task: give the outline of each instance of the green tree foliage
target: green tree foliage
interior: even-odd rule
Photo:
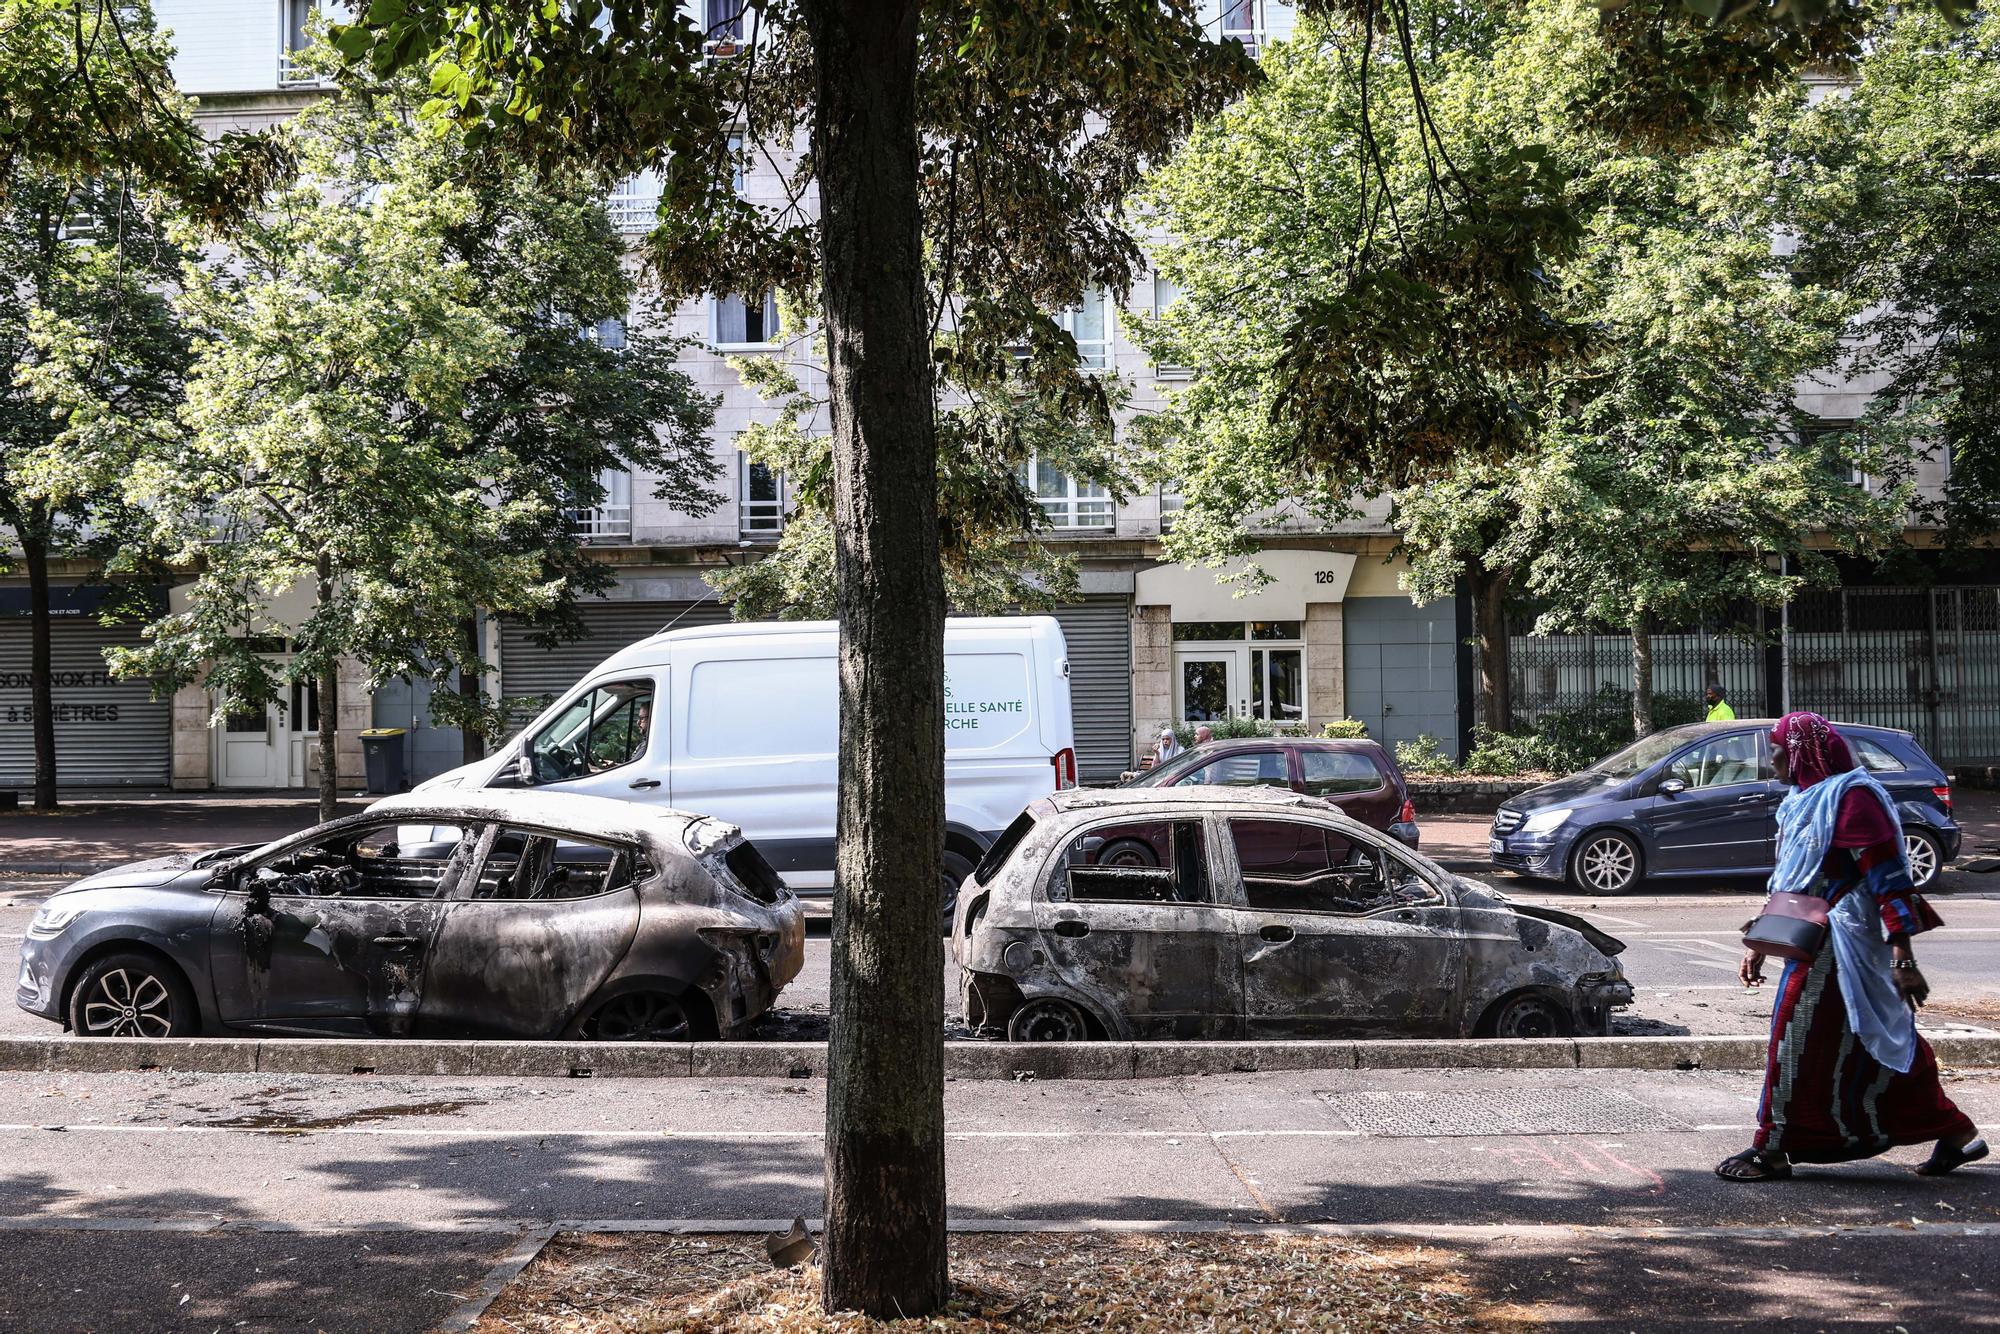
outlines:
[[[176,276],[181,256],[125,177],[65,179],[17,162],[0,205],[0,278],[13,298],[0,304],[0,523],[11,540],[0,546],[0,570],[17,556],[30,579],[32,708],[35,754],[34,804],[43,810],[55,806],[58,768],[50,684],[50,564],[62,558],[129,569],[142,562],[140,549],[127,543],[136,519],[123,504],[121,481],[134,456],[152,441],[143,424],[169,412],[178,397],[189,349],[160,287]]]
[[[1503,600],[1512,585],[1546,606],[1541,629],[1608,623],[1635,631],[1635,722],[1647,727],[1646,628],[1743,600],[1783,602],[1803,578],[1832,573],[1817,537],[1830,531],[1840,551],[1868,550],[1895,528],[1904,496],[1852,487],[1848,469],[1880,467],[1882,443],[1860,432],[1833,443],[1797,438],[1788,403],[1798,377],[1834,363],[1854,300],[1792,278],[1771,251],[1781,217],[1767,127],[1730,102],[1711,107],[1699,142],[1679,131],[1634,137],[1580,116],[1605,55],[1605,21],[1584,7],[1543,0],[1508,20],[1453,27],[1421,67],[1424,92],[1383,96],[1352,32],[1310,30],[1266,59],[1271,80],[1165,167],[1150,190],[1161,225],[1173,235],[1162,262],[1187,297],[1145,333],[1161,358],[1199,367],[1202,378],[1149,427],[1189,501],[1169,549],[1199,559],[1240,550],[1256,536],[1242,518],[1301,488],[1322,515],[1346,512],[1356,495],[1392,491],[1420,597],[1447,596],[1468,573],[1478,587],[1487,725],[1505,727]],[[1372,98],[1370,161],[1354,162],[1362,97]],[[1259,319],[1265,302],[1299,312],[1291,327]],[[1467,192],[1457,202],[1436,183],[1441,171]]]
[[[1963,27],[1927,10],[1906,11],[1882,24],[1851,86],[1835,90],[1790,117],[1784,185],[1800,243],[1794,266],[1810,280],[1851,290],[1870,304],[1856,323],[1849,372],[1883,377],[1887,386],[1870,407],[1870,425],[1897,428],[1924,441],[1926,457],[1950,465],[1942,504],[1924,517],[1941,521],[1954,544],[1984,539],[2000,521],[2000,12],[1976,10]]]

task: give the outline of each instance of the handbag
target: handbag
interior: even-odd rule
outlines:
[[[1818,896],[1774,891],[1759,917],[1745,926],[1743,940],[1746,946],[1766,955],[1810,963],[1825,945],[1829,931],[1828,918],[1830,903]]]

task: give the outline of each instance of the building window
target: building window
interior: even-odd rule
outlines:
[[[728,137],[726,150],[730,166],[733,191],[740,196],[744,193],[747,164],[746,142],[743,134],[733,134]]]
[[[713,303],[713,341],[718,348],[766,347],[775,343],[782,332],[775,291],[766,291],[760,300],[734,295],[716,297]]]
[[[1828,464],[1839,468],[1846,476],[1848,481],[1865,492],[1873,493],[1877,481],[1840,458],[1843,439],[1858,423],[1852,419],[1835,419],[1808,417],[1800,420],[1797,430],[1801,444],[1820,451]]]
[[[784,474],[766,463],[752,459],[747,455],[739,454],[739,533],[746,538],[774,538],[783,530],[785,513]]]
[[[614,317],[596,322],[585,331],[585,338],[610,352],[624,352],[627,346],[626,328],[624,320]]]
[[[630,542],[632,534],[632,479],[629,471],[622,469],[606,469],[598,476],[603,495],[599,503],[587,508],[579,507],[571,511],[571,528],[576,537],[587,543]]]
[[[745,32],[744,16],[746,7],[745,0],[703,0],[704,37],[707,50],[713,55],[735,55],[743,45]]]
[[[282,43],[279,55],[278,82],[280,87],[316,86],[324,82],[320,76],[302,67],[299,59],[312,43],[310,25],[317,8],[316,0],[281,0]]]
[[[661,196],[661,183],[658,171],[646,170],[616,185],[606,207],[613,229],[621,233],[643,233],[651,230],[655,223]]]
[[[1153,314],[1156,319],[1164,315],[1169,308],[1181,298],[1181,292],[1177,285],[1163,275],[1156,273],[1153,282]],[[1190,379],[1194,375],[1191,367],[1161,363],[1155,363],[1155,375],[1162,379]]]
[[[1049,526],[1058,529],[1107,529],[1113,526],[1113,502],[1106,487],[1100,484],[1079,480],[1032,456],[1023,466],[1020,474],[1023,485],[1033,494],[1043,508]]]
[[[1080,369],[1094,371],[1109,370],[1111,363],[1111,305],[1100,288],[1087,292],[1078,306],[1062,313],[1059,317],[1060,326],[1072,336],[1077,346]]]
[[[1267,39],[1264,0],[1222,0],[1221,37],[1225,40],[1234,39],[1241,42],[1250,54],[1255,55]]]

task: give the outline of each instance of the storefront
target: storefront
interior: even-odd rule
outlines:
[[[104,625],[98,620],[107,589],[62,585],[51,590],[51,670],[58,781],[59,787],[166,786],[172,764],[171,707],[167,701],[153,699],[149,683],[112,678],[104,657],[105,649],[140,645],[138,624]],[[34,780],[32,641],[29,590],[21,586],[0,587],[0,787],[28,788]]]

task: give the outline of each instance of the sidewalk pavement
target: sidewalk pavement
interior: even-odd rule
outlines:
[[[230,844],[267,842],[311,825],[318,819],[315,794],[285,790],[258,792],[83,792],[65,795],[59,812],[44,814],[26,810],[0,813],[0,873],[80,874],[151,857],[196,852]],[[1486,854],[1490,815],[1426,815],[1419,813],[1423,852],[1455,872],[1477,875],[1495,874]],[[1955,795],[1956,813],[1966,832],[1962,861],[1978,854],[2000,851],[2000,792],[1961,788]],[[342,798],[341,814],[362,811],[375,798],[357,795]]]

